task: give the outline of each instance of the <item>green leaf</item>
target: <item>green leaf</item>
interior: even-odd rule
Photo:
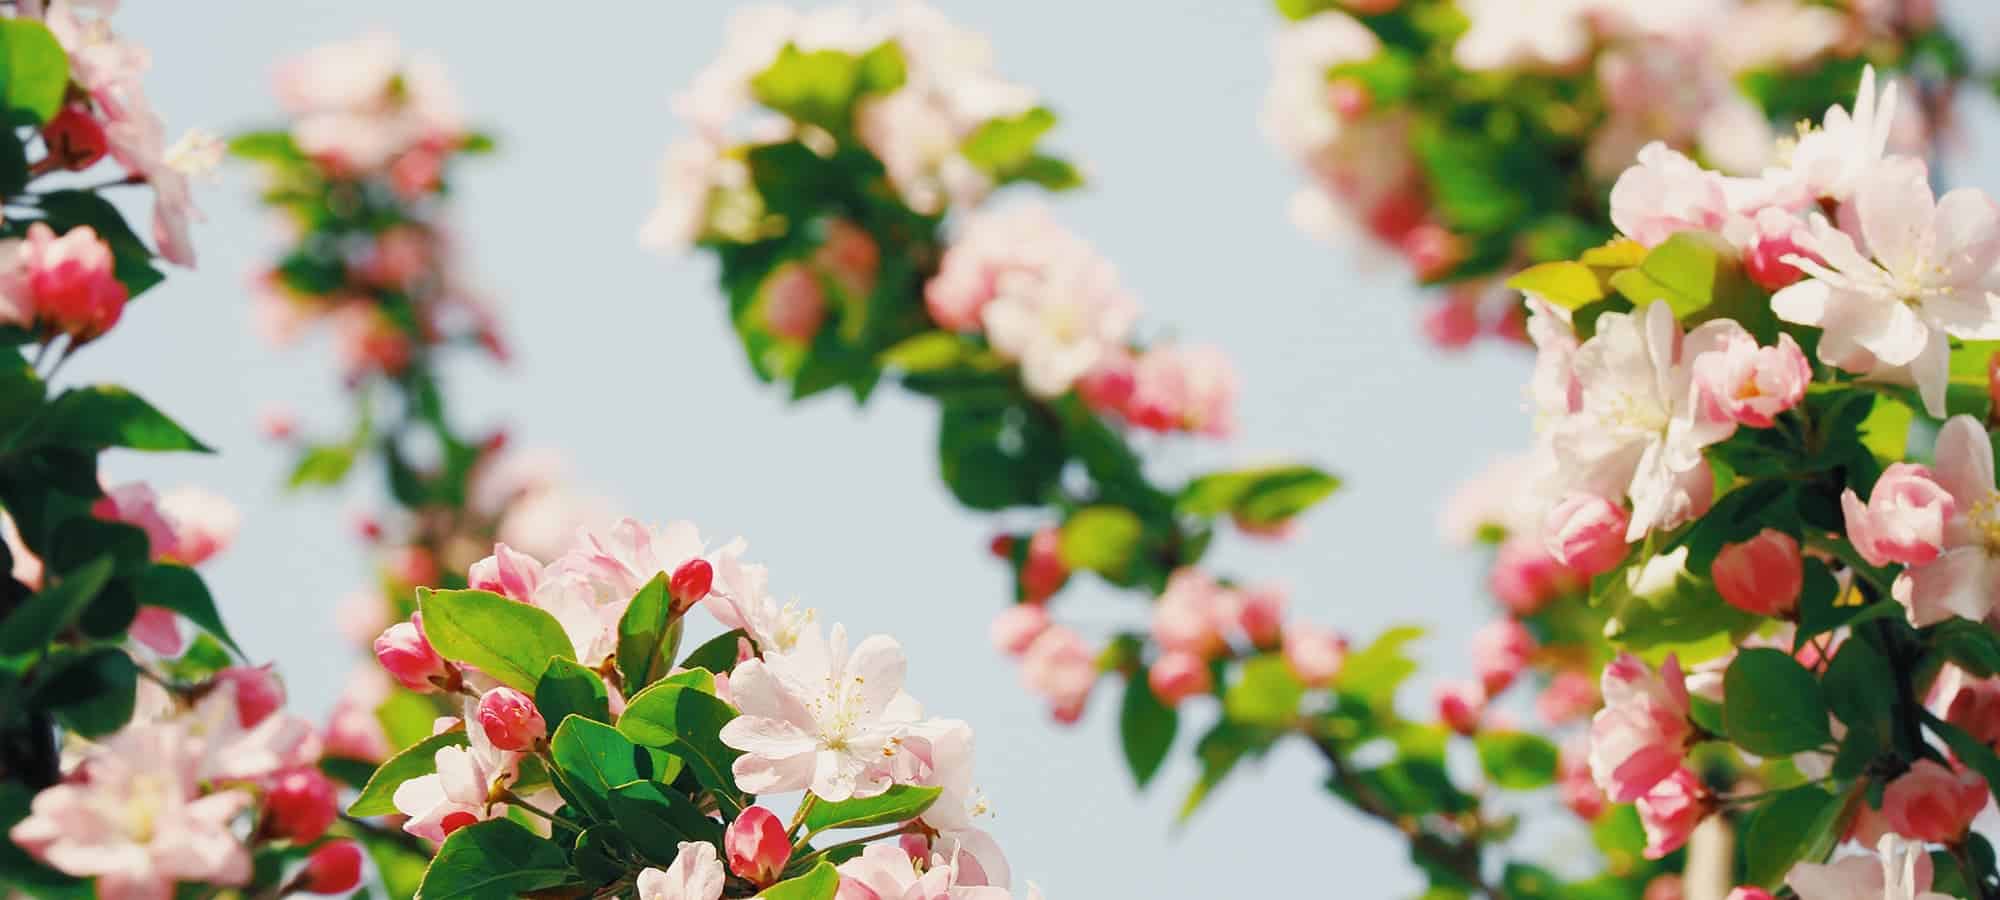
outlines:
[[[1022,165],[1007,176],[1003,182],[1024,182],[1034,184],[1050,191],[1063,191],[1077,188],[1085,183],[1085,176],[1075,165],[1061,158],[1035,153]]]
[[[1067,567],[1073,570],[1090,570],[1115,578],[1123,577],[1138,550],[1144,527],[1138,516],[1129,510],[1117,506],[1099,505],[1084,508],[1072,514],[1063,524],[1060,531],[1059,555]]]
[[[1509,790],[1524,791],[1543,787],[1553,782],[1557,770],[1558,751],[1555,745],[1538,735],[1522,732],[1488,731],[1479,734],[1475,741],[1482,768],[1491,782]]]
[[[1134,670],[1128,678],[1121,706],[1119,724],[1121,746],[1125,759],[1138,787],[1145,788],[1157,773],[1167,757],[1177,731],[1179,720],[1177,710],[1162,703],[1152,690],[1144,670]]]
[[[1199,777],[1184,799],[1176,817],[1176,822],[1185,822],[1244,757],[1254,752],[1269,741],[1269,732],[1226,719],[1217,722],[1196,744],[1195,753],[1200,766]]]
[[[1851,732],[1848,741],[1865,737],[1886,738],[1894,733],[1897,683],[1891,664],[1869,639],[1857,634],[1842,642],[1838,651],[1826,668],[1821,687],[1830,710]]]
[[[173,610],[220,640],[239,655],[243,655],[241,648],[229,634],[202,578],[190,568],[176,564],[160,563],[149,566],[139,577],[136,588],[140,604]]]
[[[981,125],[962,143],[961,152],[966,160],[994,177],[1002,179],[1028,164],[1041,137],[1056,124],[1056,115],[1043,107],[1034,107],[1011,117],[991,119]]]
[[[306,157],[293,140],[289,131],[274,130],[249,132],[233,136],[228,143],[228,149],[231,154],[239,158],[251,161],[279,163],[304,162]]]
[[[813,833],[833,829],[869,827],[907,822],[923,814],[941,794],[943,788],[911,785],[895,785],[884,793],[873,797],[836,802],[819,801],[808,810],[805,823],[808,832]]]
[[[1775,889],[1796,862],[1808,860],[1808,853],[1827,836],[1815,831],[1825,820],[1828,809],[1840,805],[1840,798],[1816,786],[1804,785],[1780,792],[1766,800],[1753,811],[1744,827],[1745,883]]]
[[[621,828],[616,823],[604,823],[587,828],[579,835],[571,856],[572,863],[580,874],[591,884],[603,885],[618,880],[634,867],[637,851]]]
[[[1275,525],[1285,522],[1323,500],[1339,487],[1340,479],[1311,466],[1293,464],[1215,473],[1195,479],[1183,489],[1176,505],[1183,514],[1204,517],[1232,514],[1252,525]]]
[[[1334,685],[1342,696],[1352,695],[1364,701],[1371,707],[1379,709],[1389,707],[1400,684],[1417,670],[1417,665],[1404,653],[1407,644],[1425,635],[1425,629],[1414,626],[1403,626],[1387,630],[1368,646],[1351,653],[1346,658]]]
[[[507,819],[495,819],[463,827],[449,835],[426,870],[414,900],[488,900],[519,896],[579,881],[558,845]]]
[[[1225,691],[1223,704],[1225,714],[1229,719],[1247,724],[1276,728],[1287,727],[1297,719],[1299,704],[1304,699],[1305,688],[1292,673],[1282,656],[1275,654],[1265,654],[1250,658],[1243,663],[1238,677]]]
[[[720,802],[740,812],[743,802],[736,786],[731,766],[742,753],[721,743],[719,730],[737,715],[734,709],[711,694],[683,685],[664,681],[632,698],[618,719],[617,729],[636,743],[666,751],[685,761],[705,787],[715,794]]]
[[[47,123],[59,109],[69,84],[69,58],[50,30],[40,22],[27,18],[0,19],[0,98],[4,98],[7,113],[15,117],[26,117],[36,124]]]
[[[92,450],[118,447],[146,451],[189,451],[205,453],[213,451],[135,394],[115,385],[68,389],[57,396],[23,431],[15,435],[9,450],[17,451],[39,446],[58,446]]]
[[[677,649],[680,632],[679,624],[670,618],[672,604],[669,594],[669,575],[661,571],[638,591],[629,604],[619,623],[616,659],[627,693],[636,693],[666,672]]]
[[[852,108],[859,99],[872,94],[889,92],[901,86],[906,75],[902,52],[893,42],[885,42],[861,56],[838,50],[805,51],[788,43],[769,66],[750,79],[751,92],[761,104],[796,121],[816,125],[839,134],[849,131]]]
[[[1958,760],[1978,772],[1989,785],[2000,785],[2000,758],[1991,747],[1957,726],[1939,718],[1921,707],[1920,711],[1926,724],[1932,732],[1938,735]]]
[[[612,816],[609,796],[613,788],[633,782],[655,780],[671,782],[678,773],[678,761],[670,757],[663,758],[639,747],[616,728],[573,715],[561,721],[550,741],[550,756],[555,765],[553,773],[567,790],[563,794],[573,805],[579,805],[595,819],[602,820]]]
[[[1984,678],[2000,675],[2000,638],[1991,627],[1983,623],[1954,617],[1929,630],[1929,640],[1936,651],[1976,677]]]
[[[974,349],[962,336],[947,331],[934,330],[924,332],[893,345],[878,356],[878,362],[884,367],[908,373],[939,372],[958,368],[974,353]]]
[[[574,658],[572,646],[561,625],[547,611],[488,592],[472,590],[432,590],[419,587],[418,598],[426,637],[439,654],[447,659],[473,665],[500,682],[524,692],[533,692],[550,657]]]
[[[685,840],[720,844],[723,836],[723,826],[704,815],[688,798],[646,781],[635,781],[616,786],[608,795],[609,808],[617,823],[641,854],[661,866],[671,865],[676,858],[679,844]]]
[[[1721,254],[1706,235],[1684,232],[1672,236],[1651,250],[1638,268],[1618,272],[1611,277],[1611,285],[1639,307],[1658,300],[1667,302],[1678,319],[1686,320],[1708,307],[1728,287],[1721,283],[1730,277]]]
[[[1741,651],[1724,675],[1724,721],[1730,740],[1752,753],[1770,758],[1821,747],[1832,742],[1827,710],[1819,685],[1810,672],[1785,652],[1767,648],[1752,648]]]
[[[301,455],[287,479],[288,487],[321,486],[337,484],[347,475],[357,458],[356,448],[348,443],[308,447]]]
[[[1604,298],[1605,292],[1596,272],[1589,266],[1579,262],[1559,261],[1533,266],[1518,273],[1506,281],[1507,287],[1529,293],[1563,308],[1574,310]]]
[[[347,814],[360,817],[394,814],[398,811],[393,802],[393,794],[405,781],[436,773],[436,754],[442,747],[468,747],[469,739],[464,729],[457,729],[436,734],[400,751],[376,768],[357,797],[347,808]]]
[[[103,557],[70,572],[31,597],[0,622],[0,656],[12,656],[40,649],[69,627],[104,587],[111,575],[113,567],[111,558]]]
[[[607,690],[601,677],[589,669],[571,660],[560,657],[551,657],[534,691],[534,704],[546,721],[560,722],[572,714],[607,724],[611,722]]]
[[[956,499],[975,510],[996,510],[1016,506],[1039,506],[1057,486],[1065,460],[1061,437],[1035,410],[1012,397],[1005,402],[959,402],[946,405],[940,419],[939,454],[941,474]]]
[[[82,737],[97,738],[117,731],[128,723],[134,711],[138,678],[138,667],[124,650],[112,647],[103,647],[78,655],[65,654],[50,661],[46,667],[54,673],[30,693],[29,706],[51,711],[64,727]]]
[[[722,634],[708,640],[687,655],[679,665],[684,669],[705,669],[712,673],[730,672],[738,660],[738,641],[747,635],[742,629],[736,629]]]
[[[780,882],[754,896],[767,900],[833,900],[839,888],[841,878],[832,864],[822,860],[804,875]]]

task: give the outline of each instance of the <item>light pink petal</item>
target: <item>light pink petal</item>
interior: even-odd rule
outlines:
[[[1995,474],[1991,440],[1985,428],[1969,415],[1953,416],[1941,429],[1935,447],[1936,464],[1933,470],[1937,482],[1952,495],[1961,510],[1966,510],[1990,497],[1995,491]]]
[[[1911,568],[1898,578],[1893,590],[1895,599],[1907,606],[1909,622],[1918,627],[1936,624],[1957,615],[1976,620],[1983,619],[1992,609],[1995,598],[1988,593],[1990,563],[1982,547],[1960,547],[1950,550],[1929,564]]]

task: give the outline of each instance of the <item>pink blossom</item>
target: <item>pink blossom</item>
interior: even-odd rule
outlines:
[[[212,558],[233,543],[242,520],[234,504],[222,496],[198,487],[184,486],[168,492],[158,499],[159,510],[167,521],[173,534],[171,557],[176,561],[189,566],[197,566]]]
[[[1804,272],[1786,260],[1794,256],[1812,258],[1802,241],[1809,242],[1802,220],[1796,215],[1776,207],[1766,207],[1747,220],[1749,234],[1740,240],[1745,270],[1752,281],[1768,291],[1777,292],[1797,282],[1804,277]]]
[[[1540,540],[1528,535],[1511,536],[1500,545],[1488,577],[1488,587],[1509,611],[1518,616],[1532,615],[1558,596],[1581,587],[1586,582],[1581,574],[1566,567],[1547,552]]]
[[[377,659],[385,670],[407,689],[422,693],[438,691],[438,682],[449,676],[449,667],[439,654],[434,650],[422,632],[420,613],[416,613],[409,622],[395,623],[374,640],[373,649]]]
[[[1605,706],[1591,719],[1589,763],[1595,781],[1616,802],[1633,802],[1682,768],[1686,745],[1694,731],[1689,717],[1690,703],[1683,675],[1676,658],[1669,654],[1657,675],[1646,664],[1629,654],[1622,654],[1605,668],[1600,684]]]
[[[254,727],[279,710],[285,702],[285,690],[272,669],[272,664],[256,667],[236,666],[217,671],[211,682],[211,690],[227,688],[233,697],[239,722],[246,728]]]
[[[991,638],[996,648],[1011,656],[1019,656],[1025,653],[1030,645],[1052,624],[1044,606],[1036,603],[1021,603],[1010,605],[995,616],[990,629]]]
[[[1723,176],[1705,169],[1662,143],[1654,142],[1639,150],[1637,164],[1621,173],[1610,194],[1611,220],[1621,233],[1647,247],[1654,247],[1680,231],[1719,232],[1728,220],[1730,209]]]
[[[1709,803],[1704,789],[1691,771],[1682,766],[1654,785],[1637,800],[1636,804],[1647,841],[1643,856],[1649,859],[1659,859],[1684,845],[1692,831],[1709,812]]]
[[[1905,838],[1926,843],[1952,843],[1962,838],[1973,819],[1988,805],[1989,791],[1983,777],[1968,769],[1954,770],[1932,760],[1918,760],[1910,769],[1889,783],[1882,796],[1882,812],[1889,827]]]
[[[762,658],[740,662],[731,673],[730,690],[742,713],[721,728],[721,741],[744,752],[733,764],[733,778],[744,791],[761,794],[807,789],[829,802],[880,795],[892,785],[890,765],[904,728],[916,718],[914,704],[902,690],[907,664],[899,643],[882,635],[870,636],[849,650],[845,630],[836,624],[823,639],[817,628],[808,629],[790,652],[766,652]]]
[[[1800,862],[1786,874],[1786,884],[1802,900],[1936,900],[1950,900],[1948,895],[1930,892],[1934,873],[1930,858],[1921,845],[1904,842],[1893,833],[1881,837],[1876,845],[1877,854],[1849,856],[1824,864]]]
[[[932,319],[943,329],[968,333],[980,329],[984,307],[998,295],[1003,282],[1018,278],[1032,278],[1052,259],[1089,253],[1079,238],[1056,222],[1044,206],[1032,205],[997,213],[986,213],[970,218],[945,253],[935,276],[924,286],[925,303]]]
[[[316,767],[301,767],[280,773],[267,781],[264,804],[265,829],[301,845],[315,842],[328,830],[337,817],[338,809],[337,789],[333,782]]]
[[[1629,523],[1629,514],[1623,505],[1595,495],[1574,493],[1550,509],[1542,528],[1543,543],[1550,556],[1563,565],[1585,576],[1594,576],[1614,569],[1627,555],[1628,545],[1625,536]]]
[[[1463,302],[1453,296],[1434,303],[1421,319],[1423,333],[1435,348],[1449,350],[1461,349],[1470,345],[1483,330],[1477,306]]]
[[[1554,674],[1536,699],[1536,711],[1549,725],[1561,725],[1589,715],[1598,707],[1599,696],[1596,684],[1585,674],[1571,670],[1563,670]]]
[[[1213,686],[1213,679],[1206,660],[1197,655],[1180,651],[1165,653],[1148,668],[1147,680],[1154,694],[1169,707],[1176,706],[1185,698],[1209,692]]]
[[[718,900],[722,895],[727,874],[713,844],[701,842],[681,842],[675,859],[666,870],[648,867],[638,875],[635,885],[639,900]]]
[[[330,755],[367,762],[380,762],[393,752],[376,711],[389,696],[391,689],[388,681],[379,670],[359,667],[353,670],[330,714],[324,733],[325,752]]]
[[[493,554],[473,564],[468,571],[467,579],[469,588],[500,594],[518,602],[529,603],[542,579],[544,566],[530,555],[515,550],[504,543],[495,543]]]
[[[1788,534],[1767,528],[1748,541],[1725,545],[1716,556],[1711,571],[1715,586],[1725,602],[1752,614],[1773,617],[1786,617],[1794,611],[1803,586],[1803,563],[1798,542]]]
[[[519,755],[498,749],[487,740],[482,728],[467,728],[469,745],[439,747],[434,756],[435,772],[402,782],[391,798],[398,811],[410,819],[402,825],[405,832],[439,842],[456,829],[505,814],[505,805],[491,802],[496,789],[510,784],[518,774]],[[462,724],[456,720],[444,720],[451,728]]]
[[[1206,573],[1194,568],[1183,568],[1172,573],[1154,608],[1151,631],[1154,638],[1164,650],[1184,652],[1205,658],[1213,657],[1226,651],[1228,646],[1225,634],[1234,621],[1237,603],[1234,593],[1218,584]]]
[[[1450,681],[1438,685],[1434,692],[1434,703],[1439,721],[1455,732],[1469,736],[1477,732],[1488,698],[1479,684],[1465,681]]]
[[[1282,588],[1270,585],[1243,589],[1237,592],[1238,600],[1235,611],[1237,629],[1253,647],[1263,648],[1275,646],[1280,642],[1286,606],[1286,594]]]
[[[1306,623],[1294,622],[1284,627],[1282,638],[1282,654],[1293,675],[1308,687],[1324,687],[1330,685],[1342,669],[1347,651],[1347,642],[1334,631]]]
[[[791,843],[783,823],[770,811],[760,806],[751,806],[730,823],[724,835],[725,854],[731,872],[755,885],[764,886],[774,883],[790,857]]]
[[[1126,406],[1126,416],[1134,425],[1158,431],[1179,430],[1226,438],[1233,429],[1237,378],[1230,360],[1216,347],[1165,345],[1149,349],[1139,356],[1134,368],[1134,388]]]
[[[1989,678],[1963,683],[1945,701],[1945,719],[1990,747],[2000,742],[2000,679]]]
[[[547,723],[531,698],[522,692],[511,687],[499,686],[482,693],[477,705],[476,722],[492,745],[503,751],[524,752],[531,751],[548,733]]]
[[[1079,398],[1091,409],[1101,414],[1124,416],[1136,389],[1136,361],[1134,356],[1125,348],[1114,348],[1107,351],[1094,366],[1077,381],[1076,388]]]
[[[1899,470],[1922,469],[1904,464],[1892,465],[1877,484],[1858,526],[1853,492],[1843,495],[1851,539],[1866,557],[1872,545],[1878,555],[1910,564],[1892,587],[1893,596],[1907,608],[1910,621],[1919,627],[1935,624],[1956,615],[1979,621],[1992,611],[2000,584],[2000,491],[1996,491],[1991,440],[1984,426],[1971,416],[1959,415],[1944,423],[1936,443],[1936,472],[1933,478],[1899,480],[1885,489]],[[1881,499],[1887,489],[1895,500],[1886,505]]]
[[[1895,563],[1922,565],[1938,559],[1944,548],[1947,524],[1959,510],[1954,496],[1941,486],[1929,467],[1908,463],[1895,463],[1887,467],[1873,488],[1865,506],[1851,488],[1843,492],[1842,503],[1851,543],[1869,563],[1879,566]]]
[[[1584,749],[1567,744],[1562,747],[1558,758],[1557,789],[1563,805],[1585,822],[1595,821],[1608,804],[1604,795],[1592,778]]]
[[[186,647],[187,639],[180,626],[179,617],[174,611],[163,607],[141,605],[128,630],[128,636],[137,643],[164,657],[178,656]]]
[[[1071,724],[1080,717],[1099,673],[1097,654],[1081,636],[1065,626],[1055,625],[1047,629],[1030,645],[1021,662],[1023,681],[1030,691],[1048,700],[1058,721]]]
[[[1780,334],[1777,345],[1760,348],[1749,334],[1740,332],[1727,335],[1724,345],[1694,358],[1693,375],[1703,413],[1713,420],[1728,421],[1757,428],[1773,427],[1777,415],[1799,404],[1812,377],[1811,365],[1790,335]]]
[[[976,884],[964,878],[951,860],[935,856],[928,867],[923,866],[897,845],[875,844],[867,847],[861,855],[838,866],[841,879],[837,900],[1007,900],[1009,893],[1005,888]]]
[[[175,723],[135,723],[94,748],[71,779],[36,794],[27,817],[11,828],[10,837],[28,853],[60,872],[97,879],[97,895],[108,900],[168,900],[179,881],[231,886],[247,885],[251,875],[251,857],[231,828],[236,819],[253,801],[247,791],[229,790],[203,795],[199,787],[201,750],[196,740]]]
[[[1473,634],[1471,649],[1473,664],[1485,694],[1490,697],[1504,691],[1529,664],[1539,643],[1523,624],[1511,618],[1502,618],[1489,623]]]
[[[172,558],[178,549],[174,527],[160,507],[159,497],[150,486],[141,481],[105,488],[105,494],[92,504],[92,514],[101,519],[132,525],[144,531],[147,537],[152,558],[156,560]]]

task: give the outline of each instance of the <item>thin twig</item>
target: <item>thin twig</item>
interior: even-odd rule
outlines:
[[[1316,735],[1311,737],[1315,746],[1330,764],[1334,781],[1354,799],[1356,808],[1402,833],[1410,840],[1415,854],[1451,872],[1491,900],[1508,900],[1504,890],[1489,883],[1481,870],[1482,856],[1477,842],[1457,844],[1420,826],[1414,819],[1401,815],[1368,784],[1356,776],[1331,739]]]

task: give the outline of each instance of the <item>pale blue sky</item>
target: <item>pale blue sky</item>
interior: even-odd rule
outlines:
[[[1340,808],[1322,788],[1323,766],[1302,744],[1238,773],[1185,829],[1169,826],[1192,774],[1190,729],[1150,793],[1136,796],[1115,747],[1115,694],[1101,691],[1082,725],[1058,730],[983,636],[1006,587],[984,547],[992,524],[959,510],[935,475],[933,410],[918,400],[885,390],[863,414],[835,396],[790,409],[748,376],[705,259],[647,256],[632,235],[654,199],[657,157],[678,130],[666,102],[714,52],[731,5],[707,0],[563,6],[370,0],[211,1],[199,4],[129,3],[119,29],[154,49],[149,89],[171,127],[235,130],[276,120],[266,75],[281,55],[384,27],[446,61],[473,120],[498,135],[502,152],[463,168],[457,211],[471,269],[499,303],[519,359],[509,371],[463,365],[448,386],[461,423],[507,422],[519,445],[562,449],[585,485],[643,519],[691,518],[713,536],[745,535],[783,593],[794,593],[857,632],[890,631],[909,648],[912,690],[934,713],[969,719],[979,734],[981,780],[1016,872],[1039,881],[1050,898],[1287,895],[1311,871],[1353,898],[1411,894],[1418,885],[1398,840]],[[1255,127],[1276,18],[1264,3],[1167,0],[1145,4],[960,0],[939,5],[993,39],[1003,73],[1038,90],[1064,118],[1050,144],[1088,166],[1093,185],[1057,201],[1057,214],[1113,258],[1146,307],[1148,331],[1220,344],[1236,358],[1245,384],[1237,441],[1151,443],[1166,472],[1300,455],[1345,475],[1349,484],[1286,546],[1227,541],[1212,559],[1238,577],[1288,582],[1298,611],[1365,640],[1391,622],[1437,625],[1422,651],[1442,674],[1464,674],[1463,641],[1488,614],[1477,558],[1442,545],[1433,522],[1451,487],[1527,437],[1519,393],[1526,357],[1503,346],[1442,358],[1419,343],[1411,292],[1397,266],[1322,247],[1289,227],[1283,209],[1296,178]],[[345,414],[327,347],[277,352],[251,333],[247,277],[273,250],[271,220],[254,207],[249,173],[234,169],[200,195],[210,220],[196,235],[203,262],[135,303],[116,332],[70,366],[64,378],[127,382],[224,452],[216,458],[113,458],[113,477],[201,483],[234,499],[246,514],[242,538],[207,571],[229,622],[252,653],[280,658],[297,707],[318,717],[355,659],[333,629],[333,604],[370,574],[348,513],[382,488],[367,478],[347,497],[280,494],[288,457],[255,436],[256,411],[281,402],[329,434]],[[1075,621],[1102,628],[1140,611],[1086,592],[1061,608]],[[1199,727],[1214,715],[1198,705],[1186,717]]]

